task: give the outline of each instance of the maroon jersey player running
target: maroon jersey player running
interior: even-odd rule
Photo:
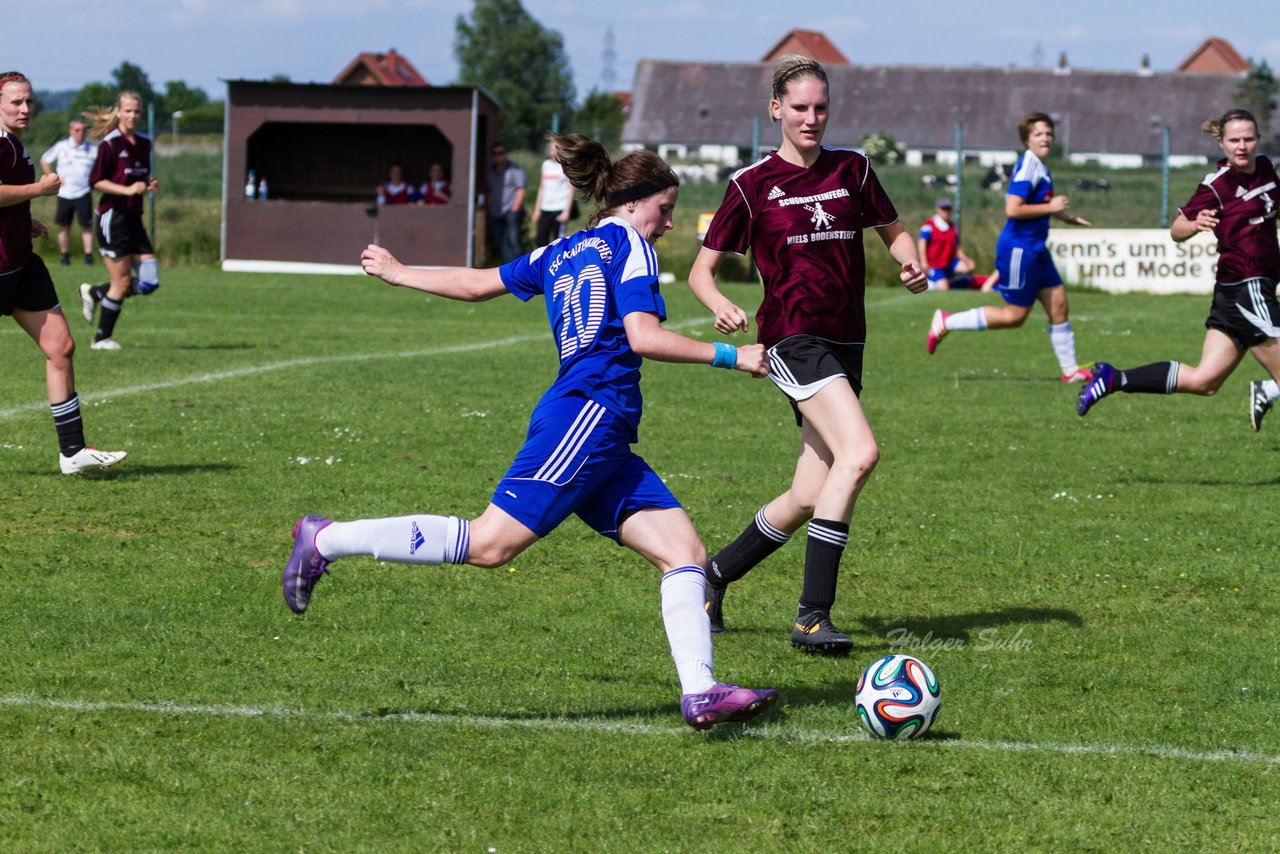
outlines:
[[[1276,380],[1280,380],[1280,310],[1275,290],[1280,277],[1280,251],[1277,240],[1277,208],[1280,198],[1275,167],[1267,157],[1257,154],[1259,135],[1255,117],[1244,109],[1231,109],[1219,119],[1206,122],[1203,129],[1217,139],[1226,156],[1216,172],[1208,174],[1169,229],[1174,240],[1181,243],[1200,232],[1213,232],[1219,244],[1216,280],[1200,362],[1194,366],[1166,360],[1123,371],[1100,361],[1077,400],[1077,411],[1082,417],[1100,400],[1115,391],[1155,394],[1188,393],[1213,396],[1248,351]]]
[[[61,310],[53,281],[42,259],[33,252],[32,235],[48,236],[46,227],[31,217],[30,204],[31,198],[56,195],[62,181],[53,173],[36,180],[34,165],[20,140],[33,115],[35,99],[30,81],[17,71],[0,72],[0,316],[10,315],[37,344],[45,357],[46,388],[60,447],[60,469],[65,475],[110,466],[125,458],[126,452],[99,451],[86,445],[79,398],[75,388],[73,360],[75,345]]]
[[[764,298],[756,316],[759,341],[769,349],[770,377],[789,399],[802,433],[802,445],[790,488],[764,506],[738,538],[710,559],[706,603],[714,631],[723,631],[722,603],[725,589],[785,543],[802,524],[809,522],[802,594],[791,639],[794,646],[813,652],[845,653],[853,641],[833,625],[829,613],[835,601],[838,571],[855,501],[879,458],[877,443],[858,400],[865,332],[863,231],[873,227],[901,268],[900,281],[914,294],[928,288],[912,240],[862,152],[824,148],[821,144],[830,114],[826,70],[812,59],[787,55],[775,66],[770,113],[783,130],[780,149],[734,175],[688,278],[695,296],[716,315],[716,329],[722,333],[748,329],[748,315],[719,291],[714,277],[725,252],[751,254],[764,282]]]
[[[150,174],[152,140],[138,130],[142,114],[142,100],[136,92],[124,91],[119,94],[115,105],[111,110],[99,109],[93,112],[93,135],[102,137],[90,180],[91,186],[101,194],[97,214],[97,236],[110,281],[96,286],[81,284],[82,313],[86,322],[92,324],[95,310],[101,308],[92,346],[96,350],[120,350],[120,346],[113,336],[126,297],[152,294],[160,285],[157,259],[143,224],[143,195],[159,191],[158,181]]]

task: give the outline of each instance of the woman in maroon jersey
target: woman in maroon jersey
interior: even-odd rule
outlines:
[[[92,110],[85,114],[92,119],[92,135],[101,138],[96,162],[90,177],[90,185],[101,194],[97,212],[97,237],[110,280],[95,287],[86,283],[81,285],[82,313],[87,323],[93,324],[95,310],[100,307],[97,329],[91,347],[96,350],[120,350],[120,345],[114,339],[114,331],[125,300],[128,296],[152,294],[159,286],[158,264],[151,243],[143,224],[143,195],[158,192],[159,183],[150,173],[152,141],[138,130],[142,114],[142,100],[136,92],[120,92],[114,108]]]
[[[853,642],[830,622],[840,562],[855,501],[879,458],[877,443],[858,400],[865,332],[863,231],[873,227],[900,268],[900,282],[915,294],[928,289],[913,241],[862,152],[824,148],[821,144],[830,113],[826,70],[811,58],[787,55],[775,67],[770,108],[771,118],[782,125],[782,141],[777,151],[734,174],[688,278],[694,294],[716,317],[716,329],[722,333],[749,329],[747,313],[722,294],[714,278],[726,251],[743,255],[749,248],[764,283],[764,297],[756,316],[759,342],[768,348],[771,378],[788,398],[802,432],[801,449],[790,488],[764,506],[739,537],[710,559],[707,608],[715,631],[723,631],[722,602],[725,588],[786,542],[801,525],[809,522],[802,595],[791,639],[795,647],[825,653],[847,653]]]
[[[1100,400],[1115,391],[1155,394],[1191,393],[1212,397],[1248,351],[1276,380],[1280,380],[1280,306],[1276,298],[1276,285],[1280,278],[1280,249],[1277,238],[1277,208],[1280,198],[1275,167],[1266,156],[1257,154],[1259,135],[1256,118],[1244,109],[1231,109],[1219,119],[1207,121],[1202,129],[1216,138],[1226,157],[1218,162],[1218,170],[1205,177],[1170,228],[1172,239],[1181,243],[1201,232],[1211,232],[1219,242],[1216,280],[1200,362],[1193,366],[1166,360],[1123,371],[1100,361],[1077,401],[1077,413],[1083,416]]]
[[[20,140],[34,113],[34,97],[30,81],[17,71],[0,72],[0,316],[10,315],[37,344],[45,357],[46,387],[59,443],[61,472],[69,474],[112,465],[125,458],[126,452],[101,452],[85,444],[79,399],[75,389],[73,361],[75,345],[59,305],[56,289],[43,260],[33,252],[33,236],[48,236],[45,226],[31,217],[30,202],[35,197],[56,195],[62,183],[55,173],[36,179],[34,165]]]

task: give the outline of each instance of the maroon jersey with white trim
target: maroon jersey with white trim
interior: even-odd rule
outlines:
[[[20,203],[0,208],[0,273],[11,272],[21,267],[32,254],[30,199]],[[0,185],[29,185],[35,183],[35,171],[33,162],[19,139],[0,130]]]
[[[764,298],[756,317],[759,342],[770,346],[791,335],[805,333],[844,343],[863,342],[866,335],[864,297],[865,273],[863,231],[897,222],[898,214],[879,183],[866,156],[859,151],[822,148],[816,162],[809,169],[786,162],[775,152],[734,174],[702,244],[713,251],[745,254],[748,247],[764,282]]]
[[[1217,284],[1232,284],[1256,277],[1264,277],[1280,283],[1280,245],[1277,238],[1277,208],[1280,204],[1280,190],[1274,165],[1265,155],[1258,155],[1254,172],[1247,175],[1228,167],[1225,159],[1218,161],[1219,170],[1206,176],[1187,204],[1179,212],[1192,222],[1201,210],[1216,209],[1220,220],[1214,231],[1218,244]]]
[[[123,186],[150,179],[151,140],[142,133],[135,133],[135,138],[132,142],[117,128],[108,133],[99,144],[97,158],[90,179],[91,187],[101,180],[108,180]],[[102,215],[114,209],[140,217],[144,207],[144,194],[125,196],[109,193],[100,193],[100,200],[97,210]]]

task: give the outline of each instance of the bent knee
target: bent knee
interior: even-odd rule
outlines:
[[[495,568],[507,564],[519,554],[520,550],[512,547],[473,541],[470,545],[467,555],[467,563],[481,568]]]
[[[1208,397],[1215,396],[1225,382],[1225,377],[1213,377],[1204,379],[1193,376],[1184,376],[1180,378],[1177,391]]]

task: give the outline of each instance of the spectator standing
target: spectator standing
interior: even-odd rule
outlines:
[[[547,157],[541,165],[541,178],[534,206],[538,217],[535,228],[535,245],[543,246],[565,235],[567,224],[571,216],[573,199],[573,188],[557,158],[557,148],[555,142],[548,142]]]
[[[59,227],[58,238],[61,266],[69,266],[70,227],[74,216],[80,224],[85,266],[92,266],[93,234],[92,194],[89,179],[97,154],[97,147],[86,139],[86,124],[81,118],[73,118],[69,125],[69,136],[54,144],[40,159],[40,165],[45,176],[56,172],[62,183],[58,195],[54,221]]]
[[[489,226],[492,243],[503,263],[510,262],[522,254],[526,177],[522,167],[510,161],[506,145],[500,142],[493,145],[491,151],[492,163],[488,178],[489,192],[487,203]]]

